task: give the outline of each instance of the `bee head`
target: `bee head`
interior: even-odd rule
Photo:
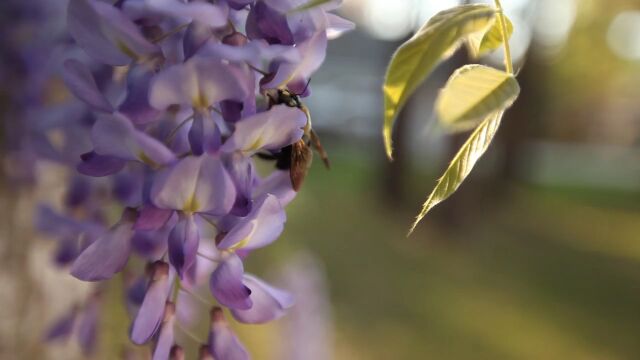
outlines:
[[[278,89],[278,103],[285,104],[286,106],[299,108],[303,105],[302,104],[301,100],[298,95],[286,89]]]

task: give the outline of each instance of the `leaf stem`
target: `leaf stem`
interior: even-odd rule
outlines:
[[[504,50],[505,56],[505,68],[508,73],[513,74],[513,67],[510,48],[508,35],[507,34],[507,27],[502,6],[500,0],[494,0],[495,6],[497,11],[498,19],[500,25],[500,29],[503,41]]]

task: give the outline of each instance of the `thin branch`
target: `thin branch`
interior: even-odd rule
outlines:
[[[505,18],[502,6],[499,0],[494,0],[497,11],[498,19],[503,42],[505,57],[505,68],[508,73],[513,74],[513,67],[510,48],[509,39],[507,33],[507,27]]]

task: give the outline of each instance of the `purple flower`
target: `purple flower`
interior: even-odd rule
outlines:
[[[130,20],[118,9],[104,2],[95,0],[69,0],[67,18],[69,31],[80,47],[96,60],[115,66],[128,64],[133,60],[137,60],[145,56],[156,53],[159,49],[147,40],[143,36],[134,23]]]
[[[177,0],[146,0],[145,4],[148,10],[163,15],[174,18],[182,23],[186,21],[197,21],[213,28],[219,28],[227,25],[227,13],[225,8],[205,2],[198,2],[184,3]]]
[[[78,306],[73,306],[68,312],[64,314],[53,323],[49,328],[45,335],[45,341],[67,340],[73,331],[74,325],[77,318],[78,312]]]
[[[132,341],[136,344],[143,344],[150,340],[157,331],[160,326],[164,316],[165,310],[165,304],[169,295],[173,279],[169,265],[161,261],[157,261],[153,265],[151,269],[152,276],[142,303],[134,320],[131,329],[130,336]]]
[[[107,113],[112,113],[114,109],[110,102],[105,97],[99,89],[91,72],[87,66],[78,60],[70,59],[64,62],[63,78],[70,91],[79,99],[83,101],[93,109]]]
[[[181,351],[173,349],[174,339],[175,304],[171,302],[167,302],[164,308],[163,318],[158,331],[157,339],[155,343],[155,348],[153,352],[152,360],[162,360],[169,359],[172,352],[174,353]]]
[[[79,317],[78,332],[78,341],[82,350],[85,355],[92,355],[95,351],[97,339],[98,323],[100,312],[100,296],[93,295],[86,304]]]
[[[86,281],[96,281],[109,279],[116,273],[123,269],[128,260],[131,248],[131,238],[133,234],[132,226],[135,220],[135,213],[129,209],[125,209],[121,221],[111,229],[104,235],[96,240],[83,251],[74,262],[71,268],[71,274],[77,278]]]
[[[91,138],[94,145],[94,151],[98,154],[104,156],[108,156],[128,161],[138,161],[153,167],[157,167],[170,164],[176,160],[175,155],[166,146],[156,139],[135,128],[129,119],[121,114],[118,113],[102,117],[97,120],[92,129]]]
[[[307,120],[303,112],[298,109],[281,105],[276,106],[269,110],[244,119],[237,123],[235,130],[229,139],[221,146],[221,151],[226,152],[238,151],[247,157],[252,155],[261,150],[278,150],[301,139],[303,132],[302,128],[305,126]]]
[[[22,167],[19,172],[33,176],[33,168],[41,158],[67,166],[71,170],[63,204],[56,210],[42,206],[36,218],[37,228],[56,241],[56,263],[71,264],[70,274],[83,281],[99,282],[122,272],[125,285],[124,299],[132,319],[129,336],[134,344],[150,344],[153,359],[184,359],[183,344],[176,343],[176,333],[193,324],[203,306],[212,300],[227,308],[235,320],[242,323],[259,324],[280,318],[294,303],[291,295],[245,272],[243,260],[256,250],[275,242],[285,228],[285,207],[296,195],[291,179],[306,163],[295,162],[290,149],[308,146],[311,132],[310,114],[298,98],[310,95],[308,81],[324,60],[328,40],[352,29],[353,24],[331,13],[341,2],[337,0],[299,11],[308,0],[226,0],[222,1],[150,0],[68,0],[67,29],[77,46],[68,46],[52,59],[55,64],[43,72],[42,60],[30,66],[39,84],[60,74],[75,100],[62,99],[60,104],[49,108],[31,99],[46,98],[44,90],[24,97],[30,110],[18,137],[21,152],[12,154]],[[94,350],[101,308],[98,289],[95,294],[60,318],[46,335],[48,339],[65,339],[75,332],[82,349],[88,353]],[[224,318],[222,308],[212,309],[208,344],[201,349],[200,359],[243,360],[250,357]],[[257,163],[274,157],[278,165],[269,173],[261,174]],[[124,209],[119,220],[112,219],[113,208]],[[285,93],[296,94],[293,102],[279,97]],[[145,272],[139,262],[147,262]]]
[[[166,169],[157,176],[151,189],[151,199],[157,208],[177,211],[180,215],[180,219],[169,235],[169,258],[178,273],[182,277],[185,271],[194,263],[199,244],[200,234],[196,221],[195,216],[222,216],[228,214],[233,205],[235,197],[235,189],[232,181],[219,158],[211,155],[203,155],[198,157],[192,156],[183,159],[173,166]]]
[[[209,349],[211,354],[215,359],[226,360],[249,360],[249,355],[227,323],[225,319],[221,308],[217,307],[211,310],[211,325],[209,335]]]
[[[158,109],[164,110],[173,105],[177,105],[199,109],[205,109],[217,102],[230,99],[241,100],[246,96],[249,90],[244,87],[242,82],[230,68],[216,60],[203,57],[194,57],[182,64],[174,65],[164,70],[156,76],[152,83],[149,96],[151,105]]]
[[[250,275],[244,275],[243,282],[250,291],[250,299],[252,303],[251,308],[245,310],[241,309],[232,308],[231,312],[238,321],[245,323],[265,323],[276,319],[284,315],[286,310],[292,306],[294,302],[293,297],[288,293],[280,289],[273,287],[259,279]]]

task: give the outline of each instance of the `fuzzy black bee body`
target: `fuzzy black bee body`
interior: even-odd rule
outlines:
[[[271,158],[276,160],[276,167],[281,170],[289,170],[292,186],[295,191],[299,190],[311,164],[313,156],[312,147],[317,151],[326,167],[330,167],[329,159],[321,144],[318,136],[313,130],[310,125],[310,115],[308,110],[298,95],[286,89],[273,89],[265,91],[269,101],[269,107],[283,104],[289,107],[297,108],[304,112],[308,120],[302,139],[291,145],[286,146],[277,153],[269,155],[262,154],[261,157],[266,159]]]

